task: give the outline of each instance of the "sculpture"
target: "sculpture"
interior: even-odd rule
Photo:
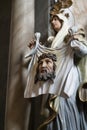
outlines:
[[[53,116],[51,112],[51,115],[47,114],[48,117],[49,115],[49,119],[44,122],[38,129],[40,129],[45,125],[51,121],[53,120],[53,122],[47,126],[47,130],[59,129],[65,130],[77,129],[79,130],[80,128],[79,126],[81,122],[78,122],[77,116],[75,116],[76,112],[78,113],[79,109],[77,105],[76,106],[76,101],[77,93],[79,85],[83,82],[80,78],[81,78],[80,67],[78,70],[78,66],[82,58],[83,60],[86,56],[87,54],[87,42],[85,39],[85,35],[83,27],[76,27],[78,26],[71,27],[71,26],[68,21],[69,16],[69,12],[67,13],[60,9],[56,11],[57,6],[54,6],[51,12],[51,25],[54,31],[54,37],[52,36],[48,38],[48,41],[51,47],[49,48],[43,46],[39,44],[38,45],[36,53],[38,58],[43,52],[43,54],[46,53],[51,52],[57,56],[57,60],[56,67],[57,65],[56,71],[56,75],[52,85],[47,83],[45,79],[43,84],[41,84],[35,85],[31,87],[30,83],[30,79],[28,82],[27,88],[32,87],[29,90],[25,90],[25,98],[28,93],[29,98],[34,97],[40,95],[49,94],[54,97],[55,95],[55,98],[53,98],[52,102],[57,102],[53,104],[57,104],[56,109],[55,106],[50,102],[51,100],[49,99],[50,104],[51,104],[54,111]],[[70,115],[68,113],[69,109],[71,111],[71,115],[73,114],[74,116],[72,121],[72,118],[68,116]],[[76,121],[74,127],[72,125],[73,119],[74,121],[76,117]],[[60,106],[59,108],[58,100],[55,100],[59,98],[60,100]],[[75,58],[77,58],[79,63],[76,63]],[[56,125],[54,127],[55,120],[57,121]],[[84,128],[86,127],[86,123],[82,123],[84,124]],[[71,120],[71,125],[69,124],[69,120]],[[67,7],[65,3],[65,8]],[[33,62],[35,58],[35,54],[34,57]],[[68,108],[69,106],[73,108]],[[37,79],[34,81],[37,82]],[[64,111],[65,108],[66,114]],[[61,122],[59,125],[59,121]],[[33,78],[35,76],[34,74]],[[63,7],[64,9],[64,4]],[[35,59],[35,61],[34,64],[36,61]],[[35,65],[34,68],[36,67]],[[48,101],[48,98],[46,98],[47,99]],[[67,104],[69,105],[68,107]],[[79,113],[78,116],[79,118]],[[58,116],[57,114],[58,112]],[[56,119],[55,117],[56,115]],[[66,121],[67,119],[67,123]]]

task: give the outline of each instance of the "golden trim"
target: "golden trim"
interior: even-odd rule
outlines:
[[[60,13],[61,9],[69,8],[73,3],[72,0],[59,0],[59,1],[55,3],[50,11],[50,14],[53,15]]]
[[[52,96],[49,100],[49,105],[51,109],[57,113],[58,110],[54,109],[53,105],[51,103],[53,100],[54,102],[56,98],[60,98],[56,95],[52,95]]]
[[[53,115],[49,117],[46,121],[39,126],[37,130],[41,130],[41,128],[48,124],[56,117],[57,113],[54,113]]]
[[[58,113],[58,109],[54,109],[53,105],[51,104],[51,102],[55,102],[55,99],[58,98],[57,95],[51,95],[50,99],[49,99],[49,106],[51,108],[51,110],[53,110],[53,112],[52,115],[50,116],[44,121],[44,123],[41,124],[38,128],[37,130],[41,130],[42,127],[43,127],[51,122],[57,116],[57,113]],[[59,105],[58,108],[59,108]],[[54,104],[54,103],[53,103]]]
[[[82,84],[81,85],[79,88],[79,99],[83,102],[87,102],[87,96],[85,95],[85,98],[84,96],[83,98],[82,91],[84,89],[85,91],[84,90],[84,94],[87,94],[86,93],[87,90],[85,90],[86,88],[82,88],[84,87],[85,83],[87,86],[87,82],[86,82]]]

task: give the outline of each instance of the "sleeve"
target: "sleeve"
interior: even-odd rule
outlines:
[[[82,56],[87,55],[87,45],[85,44],[84,43],[84,42],[76,40],[74,40],[71,42],[71,46],[75,52],[78,56]]]
[[[71,48],[72,47],[76,54],[77,55],[81,57],[82,56],[87,55],[87,42],[85,38],[85,34],[84,34],[83,30],[82,30],[78,31],[78,32],[74,34],[73,39],[70,43]]]

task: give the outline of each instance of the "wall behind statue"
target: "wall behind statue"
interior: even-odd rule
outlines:
[[[27,67],[25,62],[24,64],[26,57],[25,59],[25,54],[27,51],[29,52],[28,44],[31,38],[33,37],[34,33],[34,0],[12,0],[11,20],[10,42],[9,53],[9,71],[8,82],[8,86],[6,96],[6,111],[5,130],[15,130],[13,129],[20,130],[27,130],[28,126],[29,118],[29,113],[30,107],[29,102],[28,100],[24,98],[24,92],[26,84],[27,74]]]
[[[6,97],[6,93],[7,81],[7,77],[8,61],[9,45],[10,35],[10,24],[11,8],[11,0],[0,0],[0,130],[4,130],[4,125],[5,113]]]

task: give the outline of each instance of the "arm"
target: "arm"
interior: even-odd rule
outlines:
[[[85,38],[84,30],[83,29],[79,29],[78,32],[77,31],[74,35],[73,33],[73,37],[70,43],[70,45],[73,49],[77,55],[81,57],[82,56],[87,55],[87,42]]]

